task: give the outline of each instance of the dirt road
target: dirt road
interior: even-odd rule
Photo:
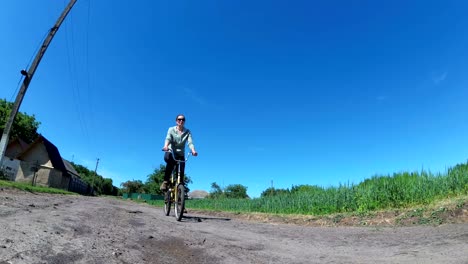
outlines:
[[[468,224],[458,224],[442,225],[437,227],[423,226],[391,228],[365,227],[309,227],[293,225],[261,223],[228,218],[200,215],[189,212],[182,222],[177,222],[174,217],[164,216],[162,209],[113,198],[36,194],[10,189],[0,188],[0,264],[13,263],[229,263],[468,263]]]

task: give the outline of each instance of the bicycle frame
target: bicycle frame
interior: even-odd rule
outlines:
[[[171,153],[171,154],[173,158],[176,162],[176,165],[171,174],[172,178],[171,176],[170,182],[171,180],[171,185],[174,186],[180,184],[184,184],[184,182],[181,182],[181,180],[180,176],[181,172],[180,167],[181,163],[185,163],[188,159],[190,157],[191,153],[189,152],[186,159],[184,160],[180,160],[176,159],[173,151],[169,150],[167,152]],[[176,172],[177,174],[175,179],[174,175]]]
[[[164,208],[166,216],[168,216],[170,212],[171,204],[174,203],[174,210],[176,218],[179,222],[181,220],[185,209],[185,183],[181,179],[181,171],[180,167],[181,163],[185,163],[188,159],[192,153],[188,153],[186,160],[180,160],[176,159],[173,151],[166,151],[170,152],[173,158],[176,162],[176,168],[173,169],[170,180],[169,184],[169,188],[165,196],[165,204]]]

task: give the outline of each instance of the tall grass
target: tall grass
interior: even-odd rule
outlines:
[[[326,188],[314,186],[310,188],[294,188],[290,191],[276,195],[252,199],[211,199],[191,200],[187,201],[187,208],[242,212],[257,212],[283,214],[305,214],[318,215],[348,212],[364,212],[374,210],[393,208],[401,208],[413,205],[430,203],[438,199],[468,194],[468,164],[460,164],[448,169],[445,173],[433,174],[427,171],[394,173],[393,175],[381,176],[377,175],[358,184],[341,184],[337,187],[330,187]]]

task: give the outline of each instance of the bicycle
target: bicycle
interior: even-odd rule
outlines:
[[[172,156],[176,162],[176,165],[171,175],[170,179],[168,183],[168,189],[165,194],[164,199],[164,212],[166,216],[169,216],[171,207],[174,202],[174,211],[177,221],[181,221],[185,210],[185,200],[186,196],[185,183],[181,181],[180,168],[180,164],[187,161],[191,153],[189,152],[185,160],[177,160],[172,150],[168,150],[172,155]]]

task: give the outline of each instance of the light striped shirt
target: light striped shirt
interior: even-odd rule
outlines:
[[[188,128],[184,128],[182,132],[178,132],[177,126],[174,126],[169,128],[167,134],[165,141],[167,141],[164,143],[169,143],[168,148],[175,152],[173,153],[175,154],[184,155],[185,151],[185,145],[187,144],[190,149],[194,148],[191,132]]]

